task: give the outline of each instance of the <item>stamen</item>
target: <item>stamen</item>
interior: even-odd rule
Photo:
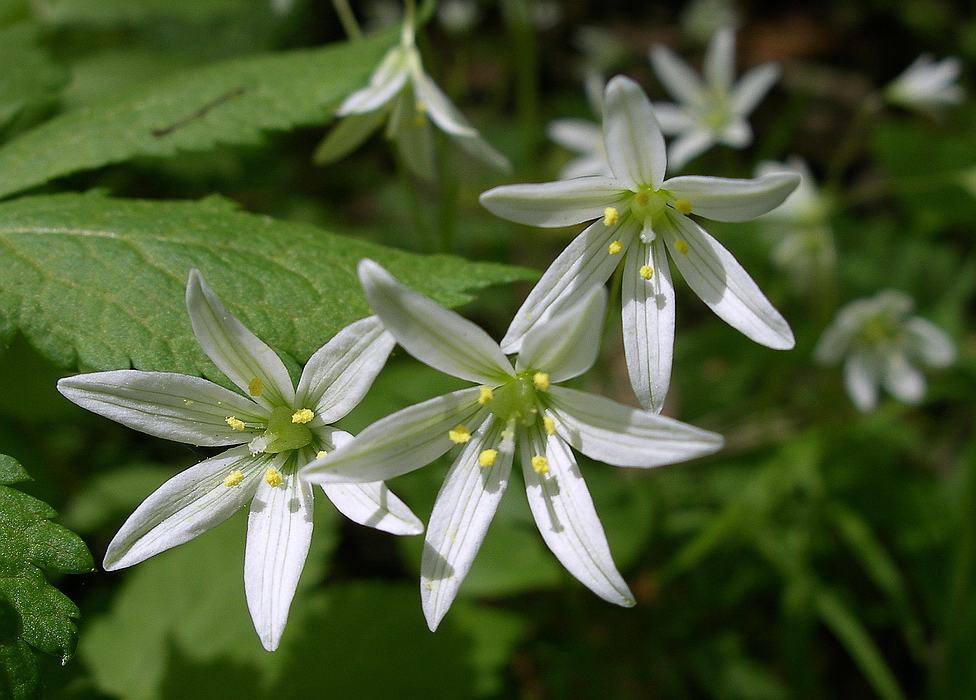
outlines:
[[[550,382],[548,373],[542,372],[536,372],[533,376],[533,382],[536,388],[542,391],[547,391],[550,387]]]
[[[618,255],[622,252],[623,248],[622,241],[616,240],[609,244],[608,249],[608,253],[611,255]]]
[[[651,280],[653,276],[653,269],[647,265],[643,265],[639,270],[639,274],[643,279],[647,280]]]
[[[606,207],[604,213],[604,217],[603,221],[604,225],[608,227],[613,225],[617,222],[619,218],[619,214],[617,209],[613,207]]]
[[[692,205],[688,200],[684,199],[677,199],[674,203],[675,210],[684,215],[690,214],[692,210]]]
[[[321,450],[316,453],[316,459],[320,459],[326,456],[329,453],[325,450]]]
[[[225,419],[225,421],[233,430],[242,431],[245,429],[245,423],[233,416],[230,416]]]
[[[689,253],[689,247],[687,243],[681,240],[675,240],[674,246],[677,251],[683,255],[687,257]]]
[[[291,417],[292,423],[301,424],[305,424],[311,421],[314,417],[314,412],[307,408],[303,408],[295,412]]]
[[[280,486],[283,482],[283,479],[280,473],[274,468],[267,468],[264,479],[267,484],[273,488]]]
[[[244,479],[244,474],[239,470],[232,470],[223,480],[223,484],[227,487],[231,487],[239,485]]]
[[[261,378],[256,377],[249,381],[248,388],[248,392],[250,396],[255,397],[259,397],[263,392],[263,382]]]
[[[183,403],[188,407],[193,405],[195,403],[193,400],[189,399],[183,399]]]
[[[498,451],[493,449],[486,449],[481,452],[479,456],[479,463],[480,467],[485,468],[492,467],[496,462],[498,454]]]
[[[493,390],[489,387],[483,385],[480,389],[480,394],[477,400],[478,404],[482,406],[486,405],[493,397]]]
[[[456,444],[463,444],[469,442],[471,438],[471,434],[467,428],[462,425],[458,425],[457,427],[449,431],[448,435],[452,442]]]
[[[531,466],[534,472],[541,475],[549,472],[548,460],[545,457],[536,455],[531,459]]]
[[[555,435],[555,422],[552,417],[547,415],[543,417],[543,424],[547,435],[551,436]]]

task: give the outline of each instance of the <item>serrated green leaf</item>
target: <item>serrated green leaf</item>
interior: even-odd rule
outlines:
[[[41,700],[43,689],[38,664],[33,652],[27,644],[19,640],[8,643],[0,643],[0,698],[15,700]]]
[[[102,369],[134,368],[189,373],[214,372],[192,336],[183,300],[188,270],[197,267],[235,315],[265,342],[303,362],[343,326],[370,313],[355,275],[355,266],[363,256],[377,260],[405,283],[451,307],[470,299],[464,292],[496,283],[535,276],[532,271],[490,263],[472,263],[453,256],[419,256],[333,235],[308,225],[286,223],[238,211],[226,200],[211,198],[198,202],[151,202],[69,194],[24,198],[0,204],[0,340],[19,328],[37,350],[60,366]]]
[[[0,125],[5,124],[25,108],[49,96],[67,82],[67,73],[64,68],[54,62],[48,52],[41,47],[38,41],[40,31],[34,24],[22,23],[0,29],[0,65],[7,68],[0,73]]]
[[[14,459],[6,455],[0,455],[0,484],[12,484],[31,479],[25,469]]]
[[[205,150],[217,144],[245,144],[259,142],[264,131],[327,123],[332,109],[348,94],[362,85],[395,37],[393,33],[382,33],[354,43],[241,58],[195,69],[112,95],[97,104],[68,111],[6,144],[0,151],[0,196],[8,195],[71,173],[118,162],[142,155],[167,156],[185,150]]]

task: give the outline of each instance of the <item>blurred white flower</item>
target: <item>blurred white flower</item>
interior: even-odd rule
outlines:
[[[735,30],[725,27],[715,33],[705,51],[703,73],[704,80],[683,60],[666,46],[658,44],[650,48],[650,61],[661,83],[678,103],[655,103],[654,108],[663,133],[668,136],[677,136],[668,149],[669,166],[679,171],[685,164],[717,143],[743,149],[752,142],[753,134],[747,118],[779,77],[780,70],[776,64],[768,63],[752,69],[735,82]]]
[[[680,23],[684,34],[697,42],[705,43],[720,27],[735,26],[738,22],[738,14],[734,6],[733,0],[691,0],[681,14]]]
[[[922,54],[900,75],[891,82],[884,90],[884,95],[888,102],[912,109],[928,112],[932,112],[948,105],[960,104],[964,98],[963,88],[955,83],[961,72],[961,61],[955,57],[948,57],[936,62],[931,55]]]
[[[898,290],[886,289],[873,296],[855,300],[843,307],[818,341],[814,351],[815,359],[822,364],[834,364],[843,359],[845,387],[854,405],[864,413],[877,407],[879,387],[883,387],[896,398],[910,404],[917,404],[925,397],[926,379],[916,364],[937,368],[949,366],[955,358],[955,347],[949,336],[932,322],[911,314],[914,302],[908,295]]]
[[[445,31],[454,34],[462,34],[471,30],[479,20],[480,13],[476,0],[443,0],[437,6],[437,20]]]
[[[563,166],[559,173],[559,180],[594,175],[610,175],[611,173],[606,154],[601,123],[581,119],[565,118],[553,120],[547,127],[547,134],[551,141],[578,155]],[[605,81],[597,71],[592,70],[587,72],[584,84],[589,103],[595,115],[602,120],[603,114],[603,95],[605,88]]]

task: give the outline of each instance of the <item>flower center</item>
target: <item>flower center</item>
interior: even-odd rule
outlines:
[[[283,406],[274,409],[268,422],[268,427],[264,432],[249,443],[250,453],[255,454],[262,452],[274,454],[303,447],[312,442],[313,436],[308,427],[303,423],[294,422],[293,417],[296,413],[289,408]]]
[[[537,398],[537,391],[545,391],[549,386],[548,375],[534,370],[527,370],[519,374],[507,383],[493,390],[493,395],[487,406],[491,412],[501,420],[507,423],[513,420],[527,426],[532,424],[537,420],[539,409],[539,402]]]
[[[677,201],[685,204],[686,200],[676,200],[671,192],[663,189],[653,190],[645,185],[633,194],[629,201],[630,210],[634,217],[643,224],[645,230],[654,230],[670,208],[675,208]],[[689,206],[686,211],[691,211]]]

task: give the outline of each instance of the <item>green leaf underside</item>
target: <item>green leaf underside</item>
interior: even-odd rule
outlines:
[[[41,569],[67,573],[85,573],[93,570],[93,561],[83,541],[68,529],[47,520],[57,514],[48,504],[6,486],[0,486],[0,598],[9,605],[5,608],[8,614],[13,610],[20,618],[20,628],[15,638],[11,638],[12,614],[5,615],[0,653],[3,676],[10,684],[30,671],[17,643],[24,642],[44,652],[67,659],[73,652],[77,631],[72,620],[80,614],[74,603],[48,582]],[[18,481],[23,474],[16,474],[9,457],[0,458],[0,473],[5,478],[11,475]]]
[[[67,194],[24,198],[0,204],[0,343],[18,330],[44,355],[61,367],[103,370],[125,368],[197,374],[212,369],[193,337],[183,301],[188,270],[198,267],[229,309],[262,340],[302,362],[346,324],[370,314],[354,271],[359,260],[370,256],[405,283],[445,305],[456,306],[471,299],[465,292],[492,284],[534,277],[530,270],[491,263],[474,263],[452,256],[419,256],[327,233],[313,226],[281,222],[236,210],[229,201],[213,197],[197,202],[159,202],[115,199],[92,195]]]
[[[0,197],[12,194],[74,172],[124,161],[136,156],[168,156],[180,151],[209,149],[217,144],[247,144],[261,141],[262,132],[326,123],[341,100],[364,83],[396,35],[384,32],[355,43],[247,57],[206,66],[114,94],[99,103],[65,112],[0,148]]]

